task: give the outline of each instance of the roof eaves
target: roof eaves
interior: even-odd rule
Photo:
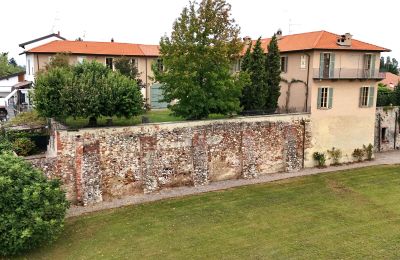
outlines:
[[[63,37],[58,34],[54,33],[48,35],[41,37],[40,37],[36,39],[29,41],[19,44],[19,47],[24,48],[25,48],[26,45],[30,44],[43,40],[53,37],[56,37],[62,40],[66,40],[67,39]]]

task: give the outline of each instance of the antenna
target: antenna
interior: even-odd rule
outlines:
[[[59,12],[57,9],[54,20],[53,21],[51,32],[52,33],[54,33],[56,31],[56,27],[58,27],[58,24],[60,20],[59,17]]]
[[[299,26],[302,24],[298,24],[292,23],[292,19],[290,17],[289,22],[289,30],[288,31],[290,35],[293,31],[292,28],[294,26]]]

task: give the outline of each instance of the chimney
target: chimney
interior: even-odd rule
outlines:
[[[276,36],[278,40],[282,39],[283,35],[282,29],[278,29],[278,30],[275,35],[276,35]]]
[[[60,31],[59,32],[58,30],[57,35],[60,36]]]
[[[248,46],[249,45],[250,45],[252,41],[251,37],[247,36],[246,35],[243,39],[244,44]]]
[[[114,42],[114,38],[111,38],[111,42]]]
[[[340,46],[343,46],[350,47],[352,43],[352,37],[353,37],[350,33],[346,33],[343,35],[339,36],[337,40],[337,44]]]

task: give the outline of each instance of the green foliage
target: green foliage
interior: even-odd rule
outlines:
[[[365,155],[365,151],[362,149],[356,148],[353,153],[352,155],[358,162],[362,162]]]
[[[374,160],[373,159],[374,150],[373,152],[374,146],[371,144],[367,145],[369,146],[363,145],[364,154],[366,155],[368,161]]]
[[[50,62],[46,66],[46,70],[49,70],[53,68],[61,68],[68,69],[71,67],[69,63],[70,57],[71,56],[67,53],[58,53],[52,57],[51,58]]]
[[[393,94],[393,105],[400,106],[400,84],[398,84],[395,88]]]
[[[240,111],[240,98],[242,89],[248,77],[241,75],[232,75],[230,66],[239,58],[243,45],[239,37],[240,30],[231,17],[231,6],[224,0],[204,0],[199,3],[190,2],[188,7],[184,8],[180,16],[174,23],[171,37],[166,36],[162,37],[160,43],[160,57],[163,63],[163,71],[156,64],[152,65],[156,80],[163,84],[164,102],[177,101],[168,107],[173,111],[174,115],[181,116],[187,119],[197,119],[206,118],[210,113],[227,114],[232,114]]]
[[[6,133],[4,128],[0,128],[0,154],[4,152],[12,152],[13,150],[13,145],[11,141],[7,138]]]
[[[380,64],[380,71],[383,72],[389,72],[394,74],[399,75],[398,61],[394,58],[392,59],[388,56],[387,58],[386,56],[386,61],[384,57],[381,57]]]
[[[383,83],[379,83],[378,86],[378,87],[377,106],[380,107],[389,106],[396,103],[395,96],[395,92],[387,87],[388,86],[381,84]]]
[[[251,53],[250,50],[253,47],[250,45],[247,50],[244,59],[244,63],[242,66],[242,70],[248,73],[250,77],[250,82],[243,89],[241,101],[241,106],[242,104],[244,110],[263,110],[266,108],[266,104],[268,100],[269,95],[267,83],[267,72],[265,68],[266,58],[263,50],[261,46],[261,38],[259,38],[256,43]]]
[[[55,180],[47,180],[43,173],[33,167],[22,159],[6,153],[0,154],[0,255],[4,256],[16,254],[36,247],[42,244],[54,241],[63,229],[64,219],[68,205],[64,192],[62,191],[60,182]]]
[[[0,77],[1,77],[24,71],[24,68],[17,65],[17,64],[13,58],[12,57],[9,61],[8,57],[8,53],[4,52],[2,53],[0,53]]]
[[[336,166],[339,165],[340,165],[340,161],[342,157],[342,151],[340,149],[336,149],[334,146],[332,149],[327,151],[327,152],[330,157],[329,159],[333,160],[332,161],[332,165]]]
[[[317,167],[322,168],[326,166],[326,157],[325,153],[322,153],[317,152],[313,153],[313,158],[317,163]]]
[[[15,117],[6,123],[6,126],[20,126],[39,127],[45,127],[47,123],[45,118],[40,116],[36,110],[20,113]]]
[[[140,78],[140,74],[136,64],[132,63],[132,59],[128,57],[122,57],[115,59],[114,65],[116,70],[120,72],[123,75],[136,81],[139,88],[145,87],[144,85],[143,87],[143,82]]]
[[[24,138],[20,138],[16,139],[13,143],[13,150],[20,156],[25,156],[32,155],[32,154],[35,150],[36,147],[34,142],[30,139],[25,137]]]
[[[142,113],[143,101],[142,95],[137,85],[136,81],[122,75],[118,72],[114,72],[98,62],[93,61],[75,65],[70,68],[62,68],[58,67],[50,68],[48,71],[39,73],[36,82],[35,91],[33,97],[36,109],[40,116],[60,118],[73,117],[90,118],[95,125],[96,118],[103,116],[111,117],[113,116],[129,118]]]
[[[266,59],[267,82],[269,88],[268,93],[269,91],[269,98],[267,102],[267,108],[272,109],[276,109],[278,106],[278,100],[280,96],[281,69],[280,64],[281,61],[279,48],[278,45],[278,40],[275,34],[271,40],[268,46],[268,51]]]

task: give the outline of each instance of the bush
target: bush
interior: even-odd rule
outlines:
[[[363,145],[363,149],[365,154],[367,158],[367,160],[371,161],[373,158],[372,159],[373,155],[373,151],[374,147],[372,144],[370,144],[367,146]]]
[[[34,110],[32,111],[20,113],[15,117],[10,120],[10,121],[5,124],[8,126],[20,126],[39,127],[45,127],[47,123],[45,118],[39,116],[38,112]]]
[[[362,162],[365,155],[365,153],[363,149],[357,149],[359,148],[355,149],[352,155],[358,162]]]
[[[23,156],[27,156],[33,154],[34,150],[35,152],[36,147],[35,143],[30,139],[25,137],[21,138],[19,138],[14,141],[13,144],[13,149],[18,155]]]
[[[330,157],[329,159],[331,159],[333,163],[331,164],[335,166],[340,165],[340,160],[342,157],[342,151],[340,149],[336,149],[334,146],[332,149],[327,151],[327,152]]]
[[[22,159],[7,153],[1,153],[0,158],[0,256],[13,255],[36,247],[44,243],[54,241],[63,229],[64,218],[69,204],[66,200],[65,193],[62,191],[60,182],[56,180],[47,180],[43,173],[33,167]]]
[[[314,160],[317,162],[317,166],[320,168],[322,168],[326,166],[326,157],[324,153],[315,152],[313,155]]]

